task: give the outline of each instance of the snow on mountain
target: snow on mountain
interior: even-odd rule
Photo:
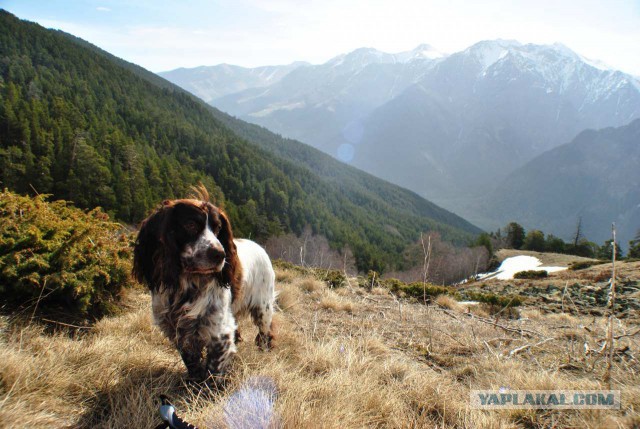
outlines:
[[[343,67],[341,68],[349,67],[355,69],[364,67],[370,64],[374,64],[395,63],[396,61],[394,55],[382,52],[372,48],[360,48],[348,53],[339,55],[329,60],[325,65],[331,67]]]
[[[421,44],[411,51],[401,52],[394,55],[397,61],[401,63],[406,63],[415,60],[434,60],[441,59],[447,55],[439,51],[431,46],[427,44]]]
[[[521,44],[515,41],[508,41],[498,40],[481,42],[465,50],[461,54],[475,59],[480,65],[478,73],[480,78],[489,75],[496,76],[501,73],[505,73],[511,76],[517,71],[534,79],[536,83],[545,86],[548,93],[556,92],[561,94],[582,87],[587,90],[586,102],[591,102],[606,97],[616,90],[626,85],[633,85],[636,89],[640,89],[640,82],[634,77],[612,69],[602,63],[584,58],[560,43],[549,45]]]
[[[407,63],[416,60],[437,60],[445,57],[446,55],[431,46],[427,44],[421,44],[412,50],[393,54],[380,51],[373,48],[360,48],[346,54],[338,55],[330,60],[325,64],[334,67],[349,64],[355,67],[364,67],[370,64],[384,64]]]
[[[237,70],[230,67],[219,71],[230,74],[242,88],[208,100],[221,110],[286,136],[309,144],[368,172],[410,189],[484,226],[469,199],[491,191],[511,173],[542,153],[570,141],[584,129],[624,125],[640,116],[640,80],[582,57],[562,44],[545,45],[525,44],[511,40],[480,41],[462,51],[446,55],[425,44],[405,52],[387,53],[371,48],[362,48],[333,58],[324,64],[299,66],[288,70]],[[198,83],[173,82],[190,90]],[[216,88],[228,87],[219,79]],[[253,83],[256,74],[261,76],[258,84]]]
[[[264,87],[274,84],[295,69],[309,65],[305,62],[298,61],[287,65],[275,66],[266,66],[254,68],[248,68],[227,64],[221,64],[214,66],[201,66],[193,68],[179,68],[174,70],[158,73],[163,77],[197,96],[207,102],[223,96],[250,88]]]
[[[522,46],[519,42],[515,41],[497,40],[495,41],[484,41],[477,43],[463,51],[462,54],[476,61],[480,64],[480,72],[484,73],[488,68],[507,55],[511,49]]]

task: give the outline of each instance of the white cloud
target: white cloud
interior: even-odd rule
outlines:
[[[101,6],[100,6],[95,9],[101,12],[111,12],[111,9],[107,7]]]

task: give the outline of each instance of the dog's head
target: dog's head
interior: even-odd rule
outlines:
[[[134,275],[139,282],[144,283],[152,290],[156,290],[162,286],[166,288],[177,288],[181,275],[185,275],[206,280],[217,278],[222,285],[234,286],[239,279],[239,265],[231,227],[228,217],[218,208],[211,203],[194,199],[166,200],[160,208],[143,221],[134,247]]]

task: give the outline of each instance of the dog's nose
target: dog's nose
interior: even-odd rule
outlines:
[[[222,261],[225,257],[225,253],[224,250],[217,248],[213,247],[209,247],[206,252],[207,256],[208,259],[213,262],[218,263]]]

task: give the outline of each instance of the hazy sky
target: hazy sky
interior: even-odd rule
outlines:
[[[420,43],[427,43],[444,52],[452,52],[463,49],[478,41],[497,38],[517,40],[524,43],[562,43],[584,56],[602,61],[615,68],[640,76],[640,0],[457,0],[441,1],[419,0],[324,0],[312,1],[274,0],[173,0],[0,0],[0,6],[21,18],[35,21],[46,27],[58,28],[85,39],[114,54],[156,72],[181,67],[227,63],[248,66],[289,63],[296,60],[321,63],[336,55],[361,47],[371,47],[388,52],[398,52],[412,49]]]

